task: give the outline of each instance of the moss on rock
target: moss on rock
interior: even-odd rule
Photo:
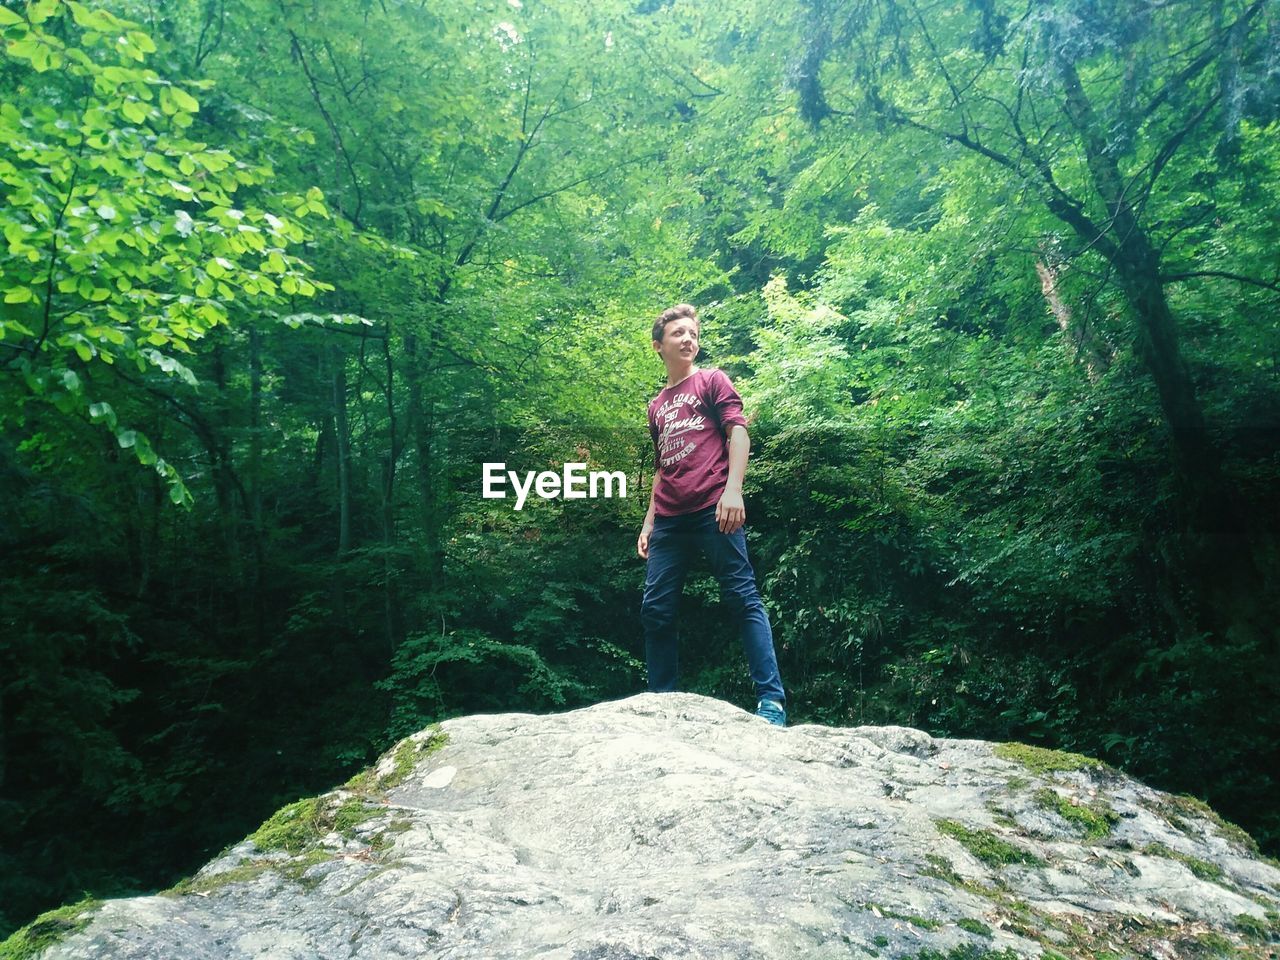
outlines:
[[[170,896],[206,895],[229,885],[249,882],[273,869],[278,863],[272,860],[243,858],[237,866],[215,873],[186,878],[163,893]]]
[[[950,949],[952,950],[945,952],[930,949],[911,955],[911,960],[1022,960],[1021,956],[1010,948],[998,951],[989,949],[973,944],[967,944]]]
[[[242,858],[237,866],[227,870],[186,879],[163,893],[170,896],[207,895],[231,885],[250,882],[266,874],[273,872],[296,883],[303,883],[306,871],[317,864],[334,859],[337,855],[337,851],[316,848],[289,859],[265,858]]]
[[[259,849],[266,851],[280,849],[292,854],[300,853],[307,845],[316,841],[328,831],[322,812],[321,798],[314,797],[300,800],[281,808],[249,837]]]
[[[1249,938],[1264,942],[1280,941],[1280,917],[1273,911],[1268,911],[1266,918],[1259,918],[1250,914],[1242,913],[1237,915],[1233,921],[1234,929]]]
[[[350,779],[345,786],[346,796],[341,792],[297,800],[282,807],[247,838],[260,850],[267,853],[281,851],[289,855],[289,859],[268,858],[244,859],[230,870],[182,881],[166,892],[172,895],[205,894],[232,884],[250,881],[273,869],[288,879],[300,883],[310,867],[338,856],[338,851],[321,845],[322,840],[332,832],[348,840],[355,839],[359,825],[383,815],[385,810],[370,799],[404,780],[422,759],[440,750],[449,738],[438,726],[431,728],[427,737],[402,741],[392,755],[392,770],[381,777],[374,768],[365,770]],[[412,826],[407,820],[394,820],[387,829],[367,839],[373,852],[381,852],[392,846],[392,840],[382,834],[403,832]]]
[[[1048,749],[1014,742],[996,744],[993,748],[994,756],[1020,764],[1035,774],[1042,775],[1058,772],[1072,772],[1084,770],[1113,770],[1110,766],[1102,761],[1080,754]]]
[[[1184,834],[1195,837],[1197,832],[1185,821],[1198,819],[1209,822],[1225,840],[1235,845],[1249,855],[1260,856],[1258,844],[1244,829],[1222,817],[1204,801],[1191,795],[1163,795],[1150,806],[1172,826]]]
[[[989,831],[967,827],[957,821],[944,819],[935,821],[935,826],[940,832],[957,840],[973,855],[987,865],[996,868],[1010,864],[1017,863],[1040,867],[1045,865],[1044,861],[1033,853],[1001,839]]]
[[[1177,851],[1159,842],[1150,844],[1142,848],[1142,852],[1152,856],[1157,856],[1174,860],[1181,863],[1189,869],[1193,875],[1200,879],[1213,882],[1221,882],[1224,878],[1224,871],[1219,865]]]
[[[991,928],[982,922],[972,918],[962,918],[957,921],[957,926],[966,931],[980,936],[991,937],[992,933]]]
[[[867,908],[885,918],[901,920],[921,929],[935,929],[941,926],[941,922],[917,915],[900,913],[876,903],[868,903]]]
[[[1121,817],[1105,802],[1096,802],[1092,804],[1080,804],[1050,788],[1045,786],[1034,795],[1037,805],[1056,814],[1065,821],[1082,829],[1086,839],[1095,840],[1108,836]]]
[[[371,806],[364,798],[350,797],[342,802],[333,815],[333,829],[349,840],[355,836],[355,828],[364,822],[379,816],[384,812],[378,806]]]
[[[249,837],[260,850],[282,850],[293,855],[297,855],[332,831],[348,839],[353,839],[360,824],[382,815],[384,811],[381,807],[371,804],[366,794],[360,793],[355,796],[349,796],[335,804],[333,795],[302,799],[281,808]]]
[[[1193,960],[1254,960],[1258,955],[1253,951],[1233,942],[1224,935],[1212,932],[1205,932],[1193,937],[1184,938],[1176,943],[1180,951],[1178,955]]]
[[[380,776],[377,771],[381,763],[358,773],[344,785],[347,790],[366,796],[384,793],[403,782],[421,761],[440,751],[449,742],[449,736],[437,723],[427,728],[426,738],[407,738],[395,746],[391,758],[391,771]]]
[[[0,944],[0,960],[26,960],[37,957],[47,949],[88,925],[94,912],[102,905],[102,901],[88,897],[75,904],[63,906],[45,913],[16,931]]]

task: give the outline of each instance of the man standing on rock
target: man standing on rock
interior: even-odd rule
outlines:
[[[741,399],[723,371],[697,369],[699,327],[695,307],[682,303],[663,312],[652,327],[652,345],[666,366],[667,384],[649,404],[648,417],[656,454],[655,474],[649,507],[637,542],[637,553],[648,561],[641,614],[645,636],[649,691],[675,691],[677,675],[677,608],[689,565],[698,551],[704,552],[721,587],[722,598],[737,624],[759,700],[756,713],[775,725],[785,726],[785,700],[769,623],[747,555],[742,487],[750,446]]]

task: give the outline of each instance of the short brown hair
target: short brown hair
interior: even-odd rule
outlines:
[[[654,323],[652,329],[652,340],[656,342],[662,342],[665,325],[678,319],[689,318],[700,327],[696,309],[692,304],[681,303],[664,310]]]

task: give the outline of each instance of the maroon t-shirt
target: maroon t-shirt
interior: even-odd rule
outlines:
[[[726,432],[735,424],[746,426],[741,399],[727,376],[720,370],[700,369],[680,383],[662,390],[648,405],[648,420],[655,448],[656,491],[655,515],[675,516],[694,512],[716,504],[722,495],[728,479],[728,444]]]

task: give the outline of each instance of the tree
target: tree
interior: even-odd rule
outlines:
[[[104,377],[129,381],[152,370],[194,385],[196,377],[180,356],[216,327],[226,324],[239,299],[265,310],[289,297],[332,288],[307,278],[308,266],[288,249],[306,239],[298,217],[325,212],[319,190],[276,199],[292,216],[251,203],[238,209],[234,198],[271,181],[270,165],[246,162],[191,135],[200,105],[183,84],[171,82],[144,64],[156,45],[136,24],[73,0],[37,0],[20,12],[0,6],[0,24],[6,43],[0,86],[6,94],[0,113],[0,180],[5,190],[0,222],[6,245],[0,268],[6,313],[0,323],[3,370],[67,414],[84,413],[108,426],[122,446],[167,480],[174,503],[190,503],[184,479],[153,448],[147,436],[120,421],[94,381]]]
[[[990,1],[923,5],[914,0],[832,2],[809,3],[813,28],[806,39],[806,82],[799,87],[801,110],[813,124],[872,121],[962,147],[997,166],[1069,232],[1046,242],[1061,243],[1062,262],[1099,265],[1124,298],[1134,345],[1157,391],[1187,509],[1184,527],[1189,574],[1207,584],[1204,613],[1220,633],[1232,626],[1261,636],[1267,625],[1256,604],[1260,579],[1249,527],[1222,467],[1222,450],[1207,427],[1193,372],[1188,368],[1168,290],[1171,284],[1202,276],[1278,290],[1274,282],[1247,270],[1197,270],[1197,248],[1185,242],[1184,233],[1203,228],[1204,210],[1182,203],[1183,193],[1168,185],[1236,150],[1242,124],[1276,117],[1276,52],[1280,47],[1280,22],[1265,2],[1092,2],[1007,4]]]

